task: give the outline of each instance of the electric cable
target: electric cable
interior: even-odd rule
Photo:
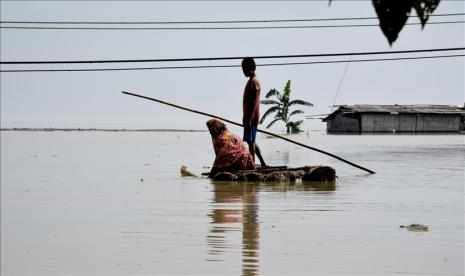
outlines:
[[[100,68],[78,69],[28,69],[6,70],[0,70],[1,73],[9,73],[32,72],[84,72],[107,71],[128,71],[151,70],[183,69],[195,69],[218,68],[228,68],[241,67],[241,65],[201,65],[199,66],[175,66],[153,67],[143,67],[121,68]],[[409,57],[389,58],[369,59],[365,59],[351,60],[350,63],[366,62],[387,61],[408,60],[431,59],[445,58],[460,57],[464,57],[465,54],[458,54],[454,55],[427,56]],[[325,64],[340,63],[347,62],[347,60],[335,60],[331,61],[321,61],[299,62],[275,63],[259,64],[255,65],[258,67],[275,66],[305,65],[316,64]]]
[[[87,63],[91,64],[96,63],[143,63],[166,62],[177,62],[200,61],[232,60],[240,60],[244,58],[244,56],[231,56],[229,57],[217,57],[195,58],[180,58],[158,59],[139,59],[117,60],[73,60],[37,61],[0,61],[0,65],[7,64],[59,64],[80,64]],[[333,53],[315,54],[306,54],[284,55],[275,55],[253,56],[254,59],[270,59],[293,58],[301,58],[324,57],[347,56],[383,55],[398,54],[413,53],[436,52],[458,51],[465,50],[465,47],[454,47],[452,48],[442,48],[420,49],[408,50],[386,51],[360,52]]]

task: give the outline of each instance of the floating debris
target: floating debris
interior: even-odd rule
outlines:
[[[405,228],[409,231],[420,232],[428,232],[429,230],[429,226],[426,224],[412,224],[408,225],[400,225],[400,228]]]
[[[185,177],[187,176],[196,177],[196,175],[188,170],[187,167],[188,166],[182,165],[180,169],[181,176]]]

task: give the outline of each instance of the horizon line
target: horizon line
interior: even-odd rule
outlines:
[[[191,129],[175,129],[159,128],[155,129],[145,128],[130,129],[126,128],[66,128],[40,127],[36,128],[30,127],[12,127],[8,128],[0,128],[0,131],[91,131],[114,132],[208,132],[207,130]]]

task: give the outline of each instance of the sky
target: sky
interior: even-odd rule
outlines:
[[[227,68],[85,72],[59,72],[1,73],[1,127],[154,127],[204,129],[207,118],[122,94],[121,91],[133,92],[213,114],[239,122],[242,118],[242,95],[246,79],[239,67]],[[236,30],[43,30],[1,29],[1,61],[59,60],[109,60],[281,55],[365,52],[461,47],[465,46],[465,23],[426,25],[423,31],[419,25],[405,26],[396,42],[391,47],[378,27]],[[257,67],[257,74],[262,84],[261,99],[272,88],[282,90],[287,80],[291,80],[292,98],[312,102],[314,107],[304,107],[305,115],[329,113],[333,104],[432,104],[463,105],[465,100],[464,57],[451,58],[375,62],[320,64]],[[1,21],[195,21],[336,18],[377,16],[370,1],[332,1],[331,6],[325,1],[136,1],[1,1]],[[33,68],[101,68],[193,65],[240,64],[240,60],[183,63],[143,64],[80,64],[24,66],[2,65],[2,70]],[[465,12],[465,1],[442,1],[434,14]],[[257,65],[274,62],[345,60],[361,57],[334,57],[268,60],[256,59]],[[350,24],[343,22],[313,22],[300,24]],[[464,20],[463,14],[446,20]],[[285,129],[278,123],[274,128],[278,130]],[[309,125],[311,120],[305,120],[304,129]],[[417,18],[410,18],[408,22],[418,22]],[[430,21],[446,21],[436,17]],[[368,22],[355,21],[350,23],[355,24]],[[267,107],[262,105],[262,115]],[[378,57],[399,57],[394,55]]]

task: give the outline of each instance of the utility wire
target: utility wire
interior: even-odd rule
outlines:
[[[37,26],[39,27],[31,26],[0,26],[0,29],[15,29],[38,30],[136,30],[140,31],[149,30],[170,30],[174,31],[179,30],[251,30],[274,29],[301,29],[324,28],[344,28],[367,27],[372,27],[379,26],[379,24],[348,24],[344,25],[308,25],[276,26],[247,26],[239,27],[241,26],[231,27],[45,27]],[[465,21],[447,21],[431,22],[427,22],[426,25],[453,24],[465,23]],[[409,26],[416,25],[422,25],[422,23],[406,23],[405,25]]]
[[[340,91],[340,89],[342,86],[343,81],[346,74],[348,68],[351,61],[352,56],[353,55],[349,56],[349,59],[345,67],[345,69],[343,73],[342,78],[340,79],[336,94],[333,102],[333,106],[335,105],[338,95]],[[331,109],[331,114],[333,110],[334,109]]]
[[[68,60],[54,61],[0,61],[0,64],[13,64],[17,65],[22,64],[82,64],[87,63],[91,64],[96,63],[125,63],[170,62],[206,61],[227,60],[240,60],[244,58],[244,56],[236,56],[234,57],[220,57],[198,58],[187,58],[155,59],[143,59],[121,60],[78,60],[72,61]],[[381,55],[413,53],[458,51],[465,50],[465,47],[456,47],[454,48],[444,48],[422,49],[410,50],[388,51],[362,52],[352,53],[337,53],[315,54],[282,55],[254,56],[254,59],[269,59],[292,58],[328,57],[342,56],[346,56],[350,55],[354,56],[375,55]]]
[[[127,22],[121,21],[0,21],[0,24],[71,24],[69,25],[91,24],[122,25],[129,25],[138,24],[142,25],[151,24],[230,24],[253,23],[272,23],[295,22],[309,22],[332,21],[339,21],[362,20],[374,20],[379,18],[377,17],[347,17],[345,18],[323,18],[301,19],[274,19],[252,20],[241,20],[199,21],[125,21]],[[462,16],[465,15],[465,13],[449,13],[447,14],[436,14],[428,15],[431,17]],[[411,15],[408,17],[415,17],[417,16]]]
[[[123,68],[108,68],[86,69],[29,69],[7,70],[0,70],[1,73],[10,73],[33,72],[84,72],[107,71],[128,71],[151,70],[181,69],[194,69],[217,68],[228,68],[241,67],[241,65],[203,65],[201,66],[175,66],[153,67],[145,67]],[[412,57],[390,58],[369,59],[365,59],[351,60],[350,63],[359,62],[365,62],[388,61],[407,60],[430,59],[445,58],[460,57],[464,57],[465,54],[456,54],[454,55],[424,56]],[[322,61],[300,62],[275,63],[261,64],[257,64],[257,67],[276,66],[304,65],[317,64],[325,64],[340,63],[347,62],[347,60],[335,60],[331,61]]]

